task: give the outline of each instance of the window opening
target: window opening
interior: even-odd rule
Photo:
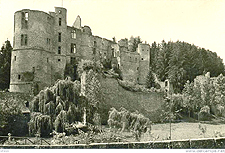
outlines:
[[[71,35],[74,40],[76,37],[76,31],[74,30],[72,30]]]
[[[61,42],[61,33],[58,33],[58,42]]]
[[[61,54],[61,46],[58,46],[58,54]]]
[[[61,26],[62,20],[63,19],[59,18],[59,26]]]
[[[73,44],[72,42],[71,47],[71,53],[76,53],[76,44]]]

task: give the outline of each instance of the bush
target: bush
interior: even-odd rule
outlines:
[[[198,114],[198,118],[200,121],[204,121],[211,120],[211,117],[210,110],[209,106],[204,106],[204,108],[203,106]]]
[[[136,140],[140,140],[140,137],[141,133],[150,132],[151,132],[151,121],[147,118],[145,117],[141,114],[137,112],[135,112],[131,113],[124,108],[120,108],[120,111],[118,111],[114,108],[111,108],[109,112],[109,115],[108,124],[110,128],[116,128],[120,129],[121,127],[121,132],[128,130],[133,131],[134,134],[136,138]]]
[[[39,134],[42,137],[46,137],[50,136],[50,132],[51,133],[53,128],[52,125],[51,117],[48,115],[42,115],[41,113],[33,112],[31,115],[31,119],[29,123],[28,122],[29,128],[29,132],[30,136],[35,136],[35,134]]]
[[[11,98],[0,103],[0,135],[6,135],[9,133],[16,136],[20,136],[28,134],[28,130],[27,123],[28,118],[24,115],[22,113],[22,109],[20,105],[17,103],[19,102]]]

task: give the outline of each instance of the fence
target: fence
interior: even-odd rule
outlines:
[[[0,144],[4,143],[4,141],[9,140],[9,142],[12,141],[16,143],[16,145],[44,145],[48,144],[46,145],[51,145],[50,143],[43,138],[37,138],[36,136],[35,141],[33,139],[32,141],[30,137],[23,137],[7,136],[0,136]]]
[[[186,140],[174,140],[158,141],[138,142],[131,142],[103,143],[82,144],[61,145],[52,145],[48,142],[42,138],[38,138],[39,140],[39,145],[38,143],[31,140],[30,138],[26,137],[13,137],[11,138],[18,139],[24,139],[24,144],[19,143],[19,140],[17,145],[0,145],[0,149],[52,149],[111,149],[142,149],[206,149],[204,148],[211,149],[224,149],[225,147],[225,137],[217,138],[192,139]],[[0,136],[0,138],[9,138],[6,136],[4,137]],[[30,145],[29,145],[25,143],[29,141]]]

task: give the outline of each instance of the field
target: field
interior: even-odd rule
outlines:
[[[56,139],[52,138],[41,138],[29,137],[29,141],[30,140],[36,144],[42,144],[46,145],[49,144],[54,145],[58,144],[59,145],[68,144],[66,145],[73,144],[105,143],[116,142],[137,142],[133,133],[128,131],[120,132],[120,130],[116,129],[110,129],[106,126],[102,126],[103,131],[102,133],[87,135],[83,135],[81,138],[81,135],[70,136],[66,136],[60,137]],[[215,131],[216,131],[220,132],[221,136],[217,135],[219,137],[224,137],[225,135],[225,124],[211,125],[213,124],[205,124],[201,123],[201,126],[206,127],[206,131],[204,135],[199,128],[199,123],[194,123],[182,122],[180,123],[172,123],[171,125],[172,129],[172,140],[196,139],[203,138],[215,138]],[[168,138],[170,131],[170,125],[171,124],[167,123],[165,124],[156,124],[152,125],[152,129],[151,134],[147,133],[141,135],[141,137],[140,142],[168,140]],[[23,141],[26,139],[17,139],[17,143],[14,142],[10,142],[6,141],[5,144],[16,144],[25,145],[23,144],[30,145],[34,145],[28,141]]]
[[[183,122],[179,123],[171,123],[172,135],[172,139],[174,140],[187,139],[191,139],[204,138],[204,135],[199,128],[199,123],[192,123]],[[170,124],[168,123],[164,124],[156,124],[152,126],[152,131],[153,137],[158,137],[157,141],[158,140],[164,140],[169,136],[170,132]],[[201,126],[204,127],[204,126],[206,127],[205,138],[210,138],[215,137],[215,132],[217,131],[224,135],[225,137],[225,124],[214,125],[210,124],[205,124],[201,123]],[[143,142],[146,138],[147,137],[143,136],[142,140]]]

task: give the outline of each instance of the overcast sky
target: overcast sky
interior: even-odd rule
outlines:
[[[174,42],[178,40],[187,42],[206,49],[216,52],[223,59],[225,59],[225,0],[63,0],[63,5],[67,10],[67,23],[70,27],[78,15],[80,15],[82,22],[82,26],[87,25],[91,27],[93,34],[109,39],[115,36],[117,41],[123,38],[130,38],[131,35],[136,36],[140,36],[143,41],[147,41],[150,45],[153,41],[160,42],[164,39],[166,41],[170,40]],[[13,30],[14,12],[23,9],[30,9],[41,10],[46,12],[53,11],[55,6],[62,6],[62,0],[0,0],[0,42],[2,45],[7,38],[12,42],[13,38]]]

